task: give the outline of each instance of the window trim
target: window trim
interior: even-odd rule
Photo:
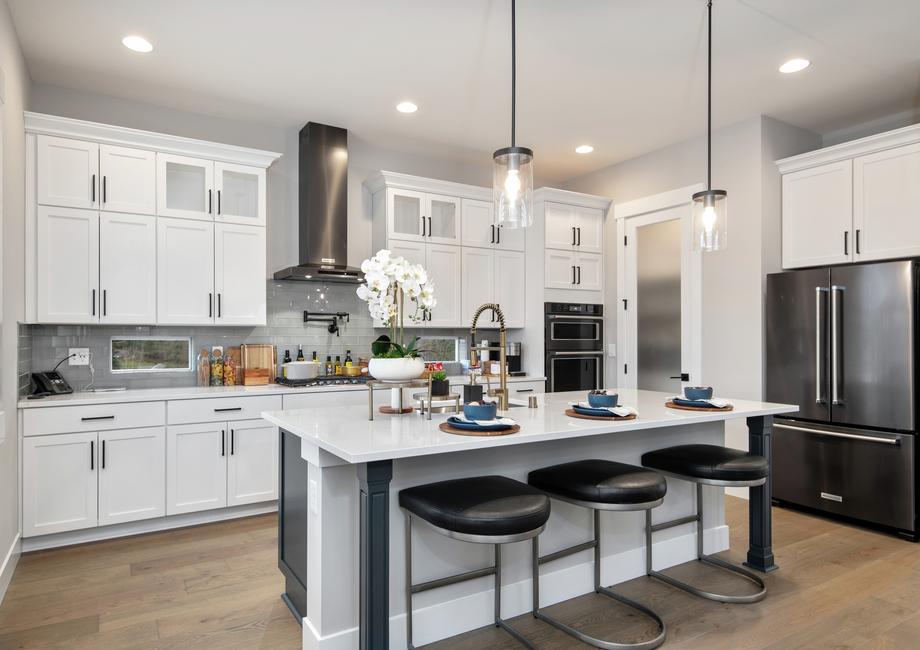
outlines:
[[[109,371],[114,374],[160,373],[178,373],[195,372],[192,353],[193,347],[191,337],[173,336],[144,336],[114,335],[110,337],[109,346]],[[115,341],[186,341],[188,351],[187,362],[187,367],[183,368],[160,368],[138,369],[115,369],[113,356],[114,344]]]

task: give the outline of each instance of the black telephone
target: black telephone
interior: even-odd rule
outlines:
[[[72,388],[59,372],[52,370],[32,373],[32,378],[35,388],[33,395],[30,397],[42,397],[50,395],[69,394],[74,392]]]

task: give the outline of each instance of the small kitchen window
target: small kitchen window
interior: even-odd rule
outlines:
[[[421,337],[417,347],[420,351],[420,355],[425,362],[456,362],[460,361],[459,352],[459,343],[460,339],[457,337]]]
[[[111,372],[180,372],[192,370],[191,341],[190,337],[111,337]]]

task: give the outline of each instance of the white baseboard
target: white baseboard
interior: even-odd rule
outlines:
[[[217,522],[268,513],[277,511],[277,501],[231,507],[222,509],[162,517],[121,524],[112,525],[22,539],[22,552],[28,552],[110,539]]]
[[[488,625],[493,621],[493,590],[487,589],[474,594],[415,610],[413,617],[413,642],[416,647]],[[541,575],[541,608],[590,592],[593,584],[593,560],[555,571],[544,571]],[[645,575],[645,547],[638,547],[602,559],[603,584],[613,585]],[[653,543],[654,568],[659,570],[689,561],[696,557],[696,536],[693,532]],[[303,649],[308,650],[353,650],[358,647],[359,633],[356,627],[324,636],[319,635],[307,617],[303,622]],[[527,579],[502,586],[502,616],[509,619],[531,610],[532,580]],[[708,554],[728,549],[729,531],[727,524],[704,530],[704,549]],[[405,613],[390,617],[390,648],[406,648],[406,630]]]
[[[21,535],[17,533],[0,566],[0,604],[2,602],[13,576],[21,551]]]

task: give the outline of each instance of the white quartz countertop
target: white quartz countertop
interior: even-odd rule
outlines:
[[[172,388],[132,389],[110,392],[75,392],[70,394],[49,396],[39,399],[19,399],[18,408],[32,408],[62,406],[108,404],[119,403],[249,396],[366,390],[365,385],[336,385],[309,387],[293,387],[275,384],[269,384],[262,386],[176,387]],[[508,378],[508,383],[546,381],[544,376],[517,376]],[[469,382],[468,376],[452,376],[447,379],[453,385]],[[493,387],[497,386],[498,382],[496,378],[492,383]],[[485,385],[484,381],[480,380],[481,385]]]
[[[516,420],[521,427],[521,432],[502,436],[469,436],[446,433],[439,430],[438,425],[446,420],[449,414],[433,414],[430,421],[417,414],[397,416],[375,414],[375,420],[369,421],[366,407],[315,408],[262,413],[267,421],[350,463],[359,463],[554,440],[575,437],[678,426],[682,425],[797,412],[799,406],[732,399],[734,410],[724,412],[695,412],[671,409],[663,406],[671,394],[631,389],[618,390],[621,404],[638,409],[638,416],[635,420],[611,421],[576,419],[563,414],[570,402],[585,399],[585,392],[557,393],[540,396],[540,406],[535,409],[525,407],[509,408],[505,415]]]

